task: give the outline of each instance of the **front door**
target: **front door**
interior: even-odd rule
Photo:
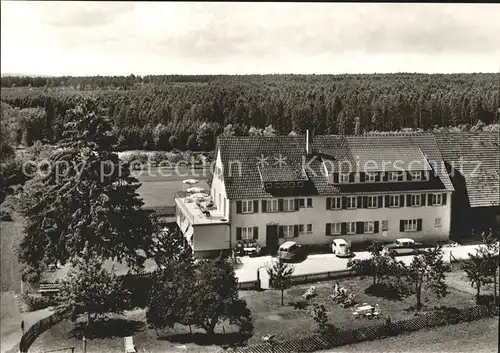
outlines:
[[[278,226],[276,225],[267,225],[266,230],[266,244],[267,252],[274,255],[277,252],[278,248]]]

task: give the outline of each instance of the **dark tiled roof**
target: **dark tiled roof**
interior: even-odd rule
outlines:
[[[302,168],[294,168],[285,164],[284,166],[258,166],[259,171],[262,178],[263,182],[286,181],[301,181],[308,180],[307,176]]]
[[[344,191],[337,185],[328,184],[323,167],[323,160],[330,159],[338,160],[350,158],[355,160],[356,156],[352,151],[362,151],[366,154],[368,149],[384,152],[382,159],[389,161],[390,159],[401,160],[401,156],[410,156],[421,159],[424,155],[433,168],[442,189],[453,190],[453,186],[446,172],[445,166],[433,135],[429,134],[420,135],[362,136],[352,136],[326,135],[313,137],[313,155],[306,157],[306,149],[305,136],[285,136],[273,137],[261,136],[245,137],[223,136],[219,138],[218,143],[224,167],[224,177],[228,199],[260,198],[272,197],[270,190],[263,189],[258,166],[264,156],[270,161],[285,160],[287,165],[293,170],[299,170],[303,166],[311,183],[307,191],[307,195],[338,195]],[[397,153],[401,147],[402,153]],[[356,187],[366,187],[361,184]]]
[[[435,135],[439,148],[444,160],[449,164],[452,169],[452,179],[456,186],[456,189],[463,189],[458,184],[465,182],[465,190],[468,196],[470,207],[477,207],[500,206],[500,157],[499,136],[498,132],[464,132],[462,133],[441,133]]]
[[[357,141],[348,141],[346,146],[342,148],[330,149],[321,149],[320,151],[325,155],[325,160],[330,156],[333,163],[328,165],[328,170],[336,169],[346,173],[350,170],[367,172],[374,171],[384,171],[389,172],[402,170],[419,171],[432,169],[426,160],[420,149],[416,146],[387,146],[383,144],[376,146],[372,146],[361,144]]]

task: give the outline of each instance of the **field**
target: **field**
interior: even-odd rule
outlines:
[[[462,352],[467,353],[471,352],[484,353],[491,353],[498,352],[498,318],[489,318],[480,320],[418,331],[407,334],[375,341],[365,342],[337,348],[332,350],[324,351],[324,353],[329,353],[340,352],[344,353],[357,352],[407,352],[424,353],[451,352],[455,353]]]
[[[298,285],[285,292],[285,306],[280,306],[280,291],[270,290],[261,292],[253,291],[240,291],[240,297],[246,300],[254,318],[254,335],[247,340],[249,344],[260,342],[262,335],[275,334],[278,340],[285,340],[308,335],[314,332],[315,324],[307,312],[308,303],[300,297],[310,285]],[[119,317],[113,317],[112,327],[120,326],[124,330],[101,328],[92,331],[108,332],[107,337],[97,336],[89,340],[89,352],[115,352],[123,346],[123,336],[132,335],[139,351],[156,352],[178,351],[178,346],[186,344],[186,352],[210,352],[215,346],[199,346],[199,342],[206,342],[207,338],[201,330],[191,336],[188,328],[178,325],[171,331],[161,331],[158,339],[155,331],[147,327],[143,310],[136,310]],[[360,303],[366,302],[371,304],[379,303],[383,317],[389,316],[393,321],[413,316],[414,296],[398,301],[366,294],[365,290],[371,283],[371,279],[353,278],[342,280],[341,284],[356,294],[356,301]],[[345,309],[333,304],[328,295],[332,293],[334,282],[315,283],[317,295],[314,301],[325,303],[328,310],[329,321],[338,328],[357,327],[371,324],[382,319],[369,320],[367,319],[355,320],[349,309]],[[81,345],[78,336],[82,332],[67,320],[50,329],[36,340],[34,347],[50,349]],[[435,299],[426,292],[424,296],[424,312],[453,307],[461,308],[473,305],[472,295],[450,287],[448,296],[440,300]],[[235,328],[225,323],[224,328],[220,325],[216,328],[217,336],[210,341],[217,344],[229,344],[239,337]]]

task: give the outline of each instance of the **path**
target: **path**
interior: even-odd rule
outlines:
[[[333,254],[315,254],[308,255],[307,259],[302,262],[294,264],[295,270],[293,275],[300,275],[311,274],[321,272],[341,270],[347,269],[348,258],[339,258]],[[257,280],[257,271],[271,262],[272,256],[252,257],[245,256],[240,258],[243,265],[235,270],[236,276],[240,282]],[[459,260],[468,258],[468,253],[474,253],[477,245],[466,245],[455,247],[443,247],[444,258],[447,263],[450,259],[450,252],[452,252],[454,259]],[[370,256],[370,252],[355,252],[355,259],[368,259]],[[414,256],[401,256],[397,258],[406,264],[410,264]]]
[[[25,330],[38,321],[52,314],[51,309],[46,309],[30,312],[21,313],[18,304],[18,300],[13,292],[2,292],[1,297],[1,312],[0,335],[1,340],[0,343],[0,349],[1,353],[5,353],[14,348],[18,344],[21,337],[21,321],[25,321]]]

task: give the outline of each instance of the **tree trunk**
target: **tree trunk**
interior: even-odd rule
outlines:
[[[281,304],[283,307],[284,303],[284,289],[282,289],[281,292]]]
[[[206,330],[207,334],[209,335],[213,335],[214,333],[215,326],[217,321],[215,320],[213,320],[207,325]]]
[[[189,324],[190,335],[192,335],[192,326],[193,325]]]
[[[497,271],[496,269],[493,277],[494,289],[493,299],[494,299],[493,305],[496,306],[497,304]]]
[[[481,286],[479,282],[477,282],[476,285],[476,304],[479,304],[480,292],[480,290]]]
[[[416,296],[417,302],[416,307],[416,311],[420,311],[422,307],[421,298],[421,288],[417,283],[416,288]]]

